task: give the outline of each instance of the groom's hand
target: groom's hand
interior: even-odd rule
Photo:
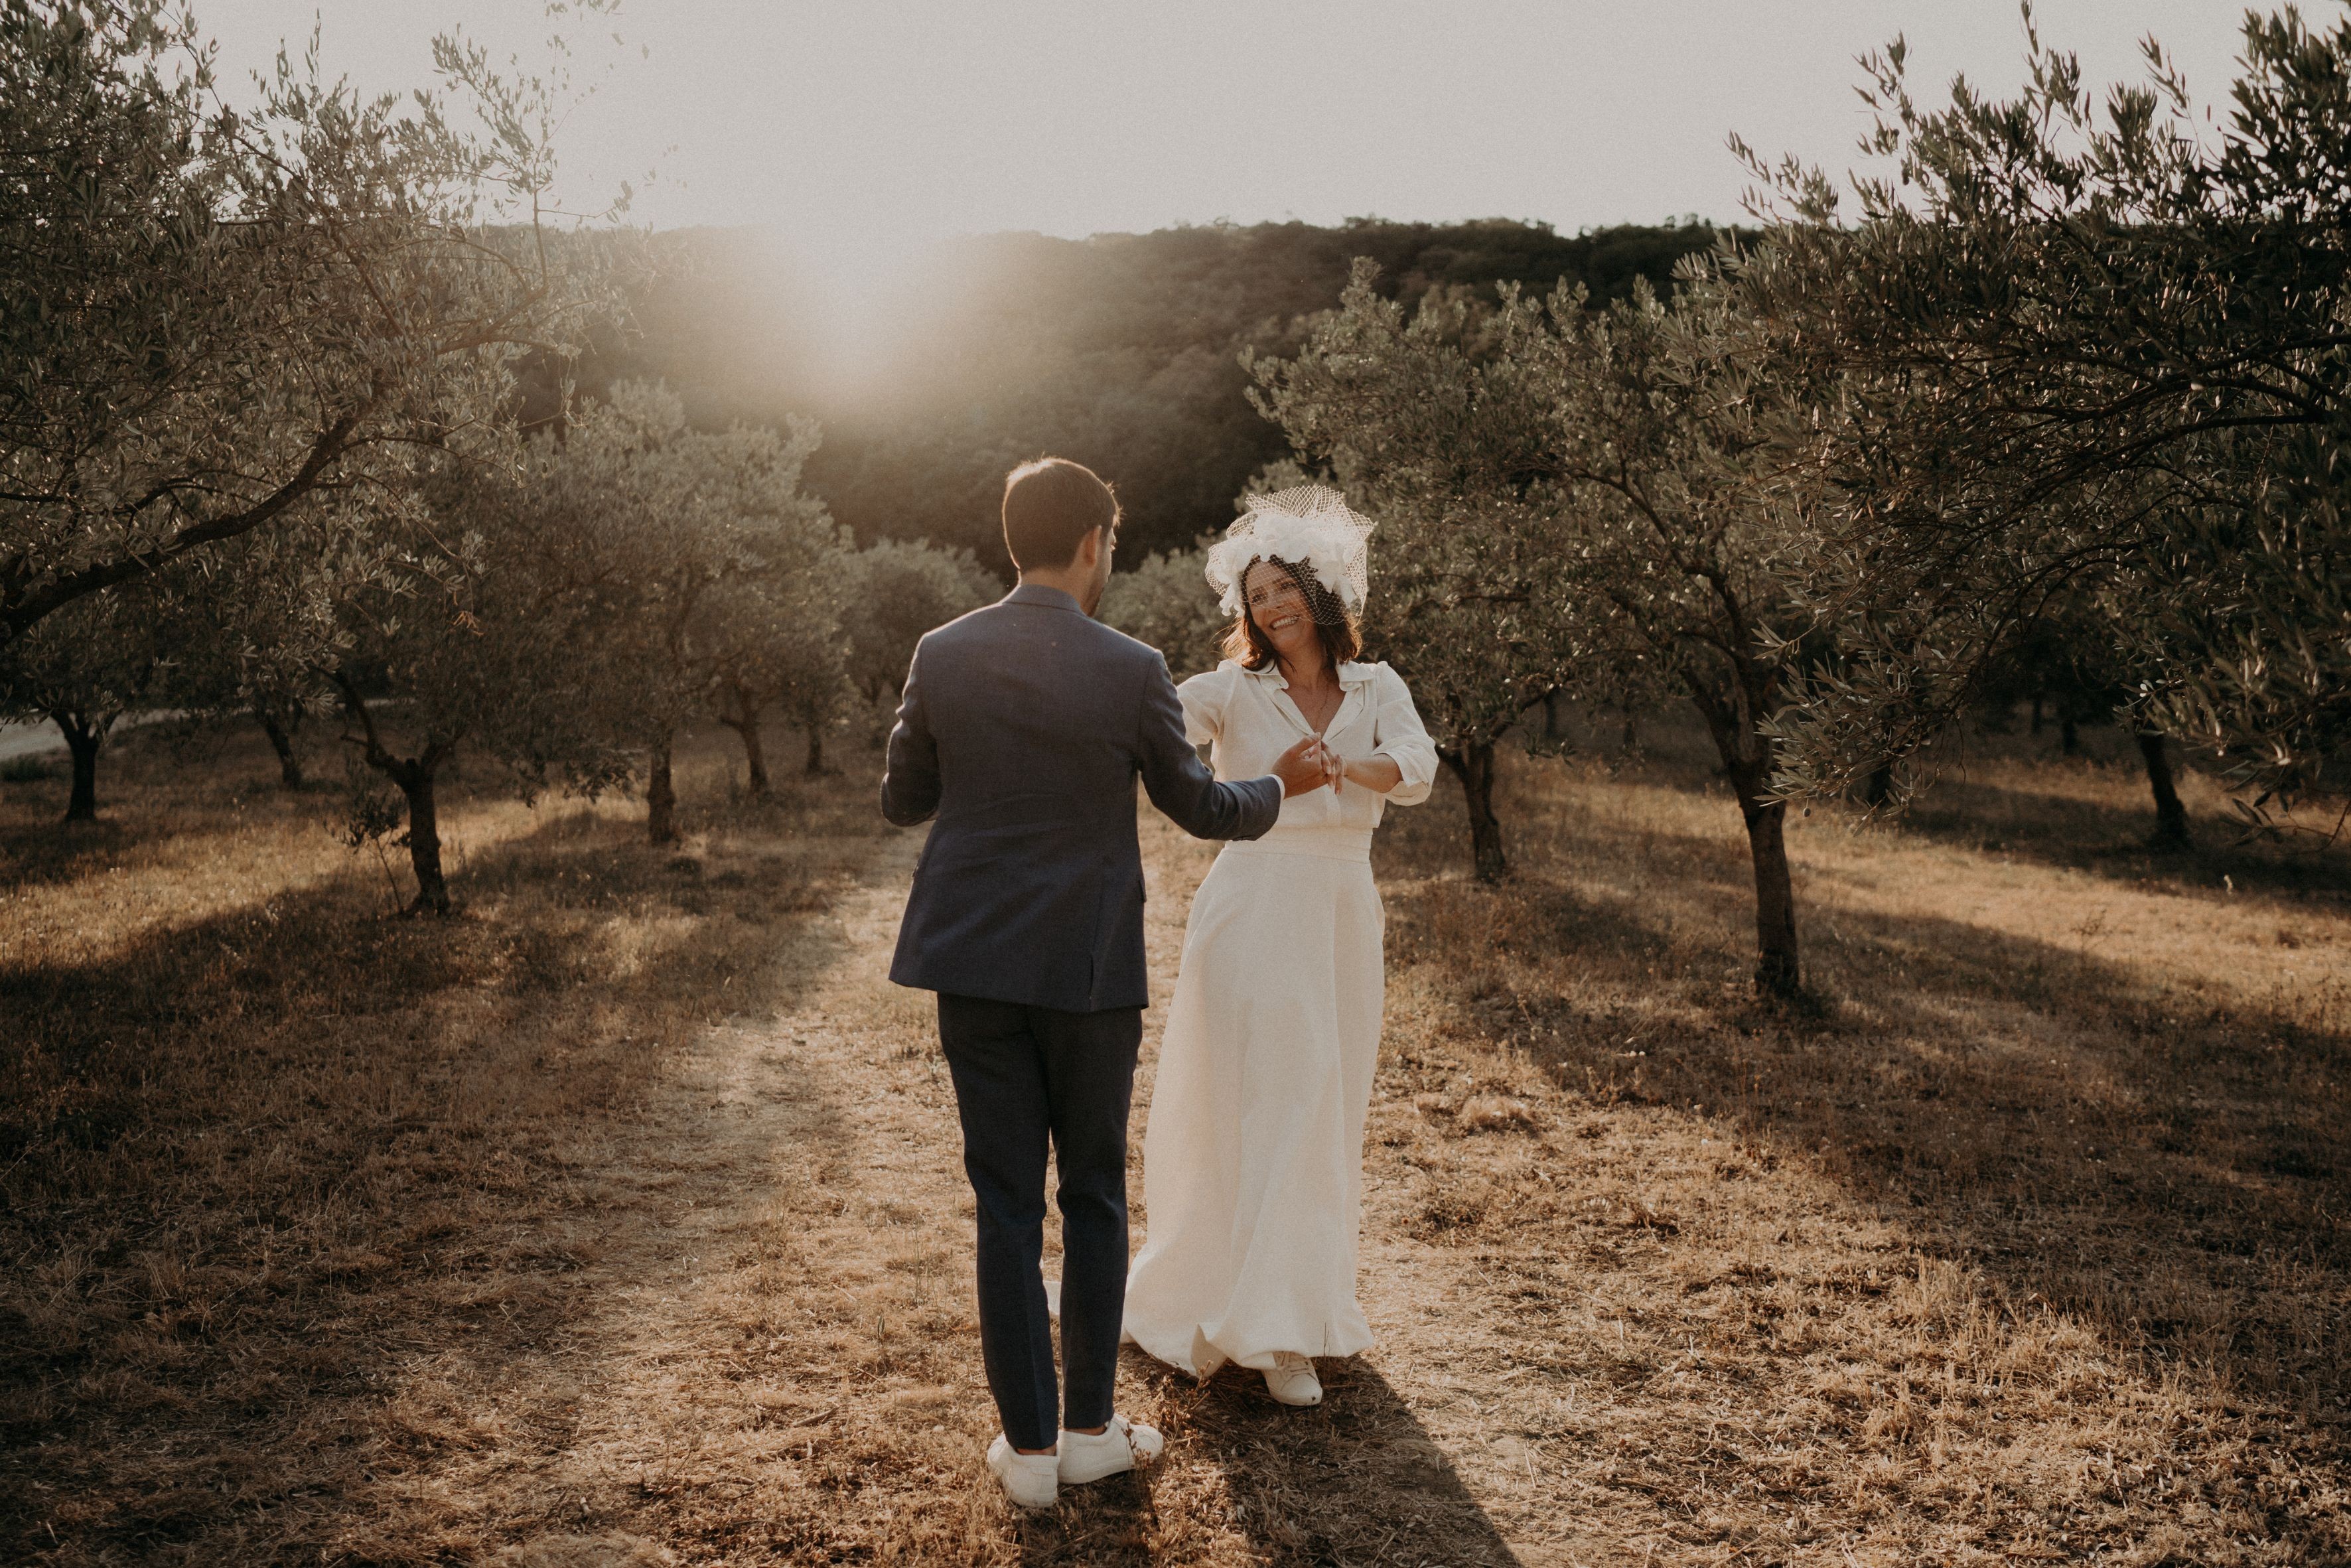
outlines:
[[[1301,795],[1331,782],[1332,755],[1322,747],[1319,737],[1307,736],[1282,753],[1274,762],[1273,774],[1281,780],[1285,798]]]

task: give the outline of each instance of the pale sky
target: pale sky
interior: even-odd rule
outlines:
[[[1746,180],[1723,141],[1735,130],[1765,153],[1790,152],[1842,172],[1865,123],[1853,57],[1901,32],[1910,40],[1913,84],[1933,102],[1955,72],[2003,94],[2022,81],[2022,29],[2013,0],[628,0],[611,26],[583,28],[580,75],[603,83],[565,129],[566,185],[580,200],[659,168],[632,216],[657,228],[711,223],[769,225],[853,270],[907,243],[955,233],[1031,229],[1068,236],[1215,220],[1515,217],[1547,220],[1562,230],[1687,214],[1735,220]],[[498,52],[544,61],[541,6],[516,0],[196,0],[232,82],[320,21],[325,67],[370,89],[427,81],[433,32],[459,21]],[[2078,52],[2092,80],[2141,78],[2136,41],[2151,30],[2177,55],[2200,99],[2226,103],[2242,9],[2228,0],[2043,0],[2034,10],[2044,38]]]

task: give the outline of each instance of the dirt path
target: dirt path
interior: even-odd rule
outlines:
[[[2199,1423],[2172,1382],[2148,1380],[2064,1316],[1993,1301],[1977,1274],[1934,1253],[1907,1218],[1842,1186],[1802,1150],[1768,1146],[1722,1114],[1569,1086],[1495,1040],[1535,1019],[1481,1020],[1463,1009],[1462,969],[1500,942],[1504,905],[1457,881],[1394,887],[1403,947],[1369,1127],[1362,1300],[1380,1342],[1366,1356],[1322,1367],[1330,1396],[1317,1411],[1284,1411],[1238,1369],[1201,1388],[1129,1353],[1119,1403],[1171,1438],[1151,1473],[1077,1490],[1055,1514],[1015,1516],[987,1479],[979,1456],[994,1428],[971,1312],[971,1209],[928,998],[891,987],[885,971],[915,842],[893,843],[835,906],[774,1021],[711,1028],[683,1055],[643,1117],[578,1158],[569,1228],[530,1246],[576,1259],[564,1326],[531,1343],[420,1350],[387,1406],[366,1530],[341,1542],[360,1562],[489,1561],[538,1568],[690,1563],[1588,1564],[2067,1560],[2079,1539],[2133,1542],[2133,1561],[2290,1562],[2283,1544],[2204,1549],[2245,1538],[2246,1511],[2273,1491],[2304,1511],[2340,1493],[2329,1465],[2269,1457],[2248,1425]],[[1155,993],[1167,996],[1189,896],[1213,854],[1152,819],[1145,831]],[[1147,1016],[1135,1147],[1161,1020]]]
[[[541,1343],[482,1357],[441,1349],[411,1364],[387,1409],[370,1527],[340,1543],[360,1560],[429,1559],[433,1539],[505,1542],[496,1561],[563,1567],[660,1562],[1235,1563],[1270,1560],[1485,1563],[1556,1560],[1533,1544],[1513,1550],[1477,1498],[1490,1467],[1526,1464],[1524,1446],[1484,1440],[1489,1413],[1509,1390],[1463,1364],[1460,1314],[1486,1315],[1485,1291],[1458,1255],[1384,1234],[1367,1247],[1365,1303],[1384,1345],[1357,1364],[1327,1368],[1332,1396],[1322,1411],[1290,1414],[1271,1404],[1252,1375],[1228,1373],[1203,1390],[1129,1354],[1120,1404],[1170,1432],[1171,1450],[1151,1477],[1088,1488],[1053,1517],[1015,1518],[988,1485],[978,1456],[995,1424],[980,1374],[969,1280],[971,1207],[962,1178],[950,1088],[935,1050],[927,998],[890,987],[884,972],[914,844],[899,845],[833,913],[838,935],[773,1026],[714,1029],[681,1063],[665,1094],[628,1136],[581,1155],[580,1219],[556,1241],[581,1260],[569,1289],[582,1309]],[[1153,833],[1152,945],[1164,997],[1190,891],[1210,856],[1172,833]],[[1412,1169],[1391,1160],[1374,1168],[1374,1213],[1401,1213]]]

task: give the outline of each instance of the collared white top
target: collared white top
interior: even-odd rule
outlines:
[[[1398,766],[1401,782],[1384,795],[1352,780],[1284,800],[1276,831],[1288,828],[1340,828],[1368,832],[1377,825],[1386,804],[1412,805],[1427,799],[1435,779],[1437,756],[1402,678],[1384,662],[1340,664],[1341,703],[1322,732],[1325,744],[1350,761],[1383,757]],[[1280,753],[1313,731],[1292,699],[1278,664],[1253,672],[1228,659],[1213,670],[1189,678],[1177,687],[1191,742],[1212,745],[1211,762],[1220,780],[1264,777]]]

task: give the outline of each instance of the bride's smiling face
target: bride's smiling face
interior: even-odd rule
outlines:
[[[1285,664],[1294,662],[1319,643],[1319,635],[1306,598],[1288,570],[1274,562],[1260,560],[1249,564],[1243,582],[1249,615]]]

